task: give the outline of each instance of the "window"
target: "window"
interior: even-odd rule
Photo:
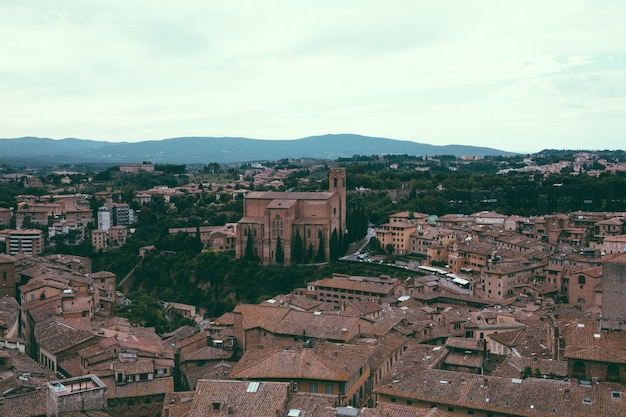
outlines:
[[[578,361],[574,363],[572,376],[575,378],[582,379],[586,378],[586,372],[585,365],[582,361]]]
[[[334,395],[334,388],[333,384],[326,384],[326,394]]]
[[[612,363],[607,366],[607,381],[612,382],[620,382],[620,373],[618,365]],[[617,397],[612,397],[615,398]]]
[[[578,278],[578,283],[581,284],[585,284],[586,279],[585,276],[581,275]]]
[[[391,397],[390,400],[393,404],[394,403],[396,402],[396,398],[395,397]]]
[[[317,393],[317,384],[315,383],[310,383],[310,393]]]

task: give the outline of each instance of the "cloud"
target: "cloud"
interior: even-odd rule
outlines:
[[[602,136],[602,147],[622,147],[614,132],[624,131],[626,122],[617,116],[623,111],[626,27],[621,20],[626,13],[626,3],[614,1],[497,2],[493,1],[393,2],[358,1],[299,3],[285,1],[185,2],[99,0],[87,2],[34,0],[30,2],[7,1],[0,4],[0,47],[7,58],[0,61],[0,100],[4,103],[0,118],[0,137],[35,135],[57,137],[73,136],[111,140],[137,140],[189,135],[242,136],[279,139],[333,132],[351,132],[434,143],[499,144],[503,138],[515,138],[519,142],[502,144],[533,151],[552,143],[584,147]]]

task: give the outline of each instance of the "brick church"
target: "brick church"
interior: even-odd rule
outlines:
[[[249,192],[244,201],[243,218],[237,223],[236,254],[237,258],[244,258],[247,250],[260,259],[263,264],[278,264],[284,255],[284,264],[290,264],[292,257],[292,246],[296,239],[302,241],[302,248],[305,253],[314,253],[314,257],[319,259],[318,252],[320,248],[324,249],[324,261],[329,259],[331,237],[335,229],[339,237],[346,231],[346,171],[342,168],[329,169],[329,192]],[[277,262],[277,245],[279,248]],[[322,238],[323,244],[319,245]]]

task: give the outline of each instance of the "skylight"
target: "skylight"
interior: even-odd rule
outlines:
[[[250,393],[255,393],[258,391],[260,384],[260,382],[250,382],[247,387],[247,392]]]

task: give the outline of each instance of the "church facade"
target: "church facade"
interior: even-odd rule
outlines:
[[[237,258],[252,256],[259,259],[263,264],[292,263],[292,254],[310,262],[315,261],[328,260],[330,255],[331,238],[335,231],[340,238],[346,231],[346,173],[344,168],[330,168],[329,173],[329,192],[251,192],[246,195],[244,202],[243,218],[237,223],[236,254]]]

